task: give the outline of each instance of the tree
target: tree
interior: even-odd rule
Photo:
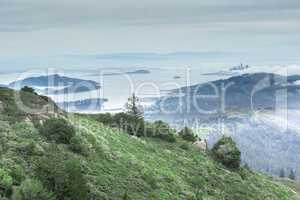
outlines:
[[[125,106],[126,112],[131,115],[141,118],[143,117],[143,109],[141,105],[140,104],[139,99],[135,94],[134,92],[132,95],[133,96],[129,98],[128,101]]]
[[[295,180],[296,180],[296,176],[294,170],[290,170],[290,173],[288,177],[290,178],[288,179]]]
[[[223,136],[214,146],[212,150],[212,154],[215,160],[221,163],[225,166],[232,169],[236,169],[240,167],[241,159],[241,153],[237,147],[236,144],[231,137],[229,137]]]
[[[282,168],[281,168],[279,176],[282,178],[286,177],[285,176],[285,170]]]
[[[36,94],[34,89],[30,87],[26,86],[24,86],[21,90],[22,92],[26,92],[34,94]]]
[[[179,133],[179,134],[184,140],[188,141],[193,142],[197,141],[197,137],[198,139],[197,135],[194,134],[192,130],[193,129],[187,128],[189,127],[184,127]]]
[[[63,118],[50,118],[44,122],[43,126],[40,131],[48,140],[53,140],[58,143],[66,144],[70,144],[71,138],[75,136],[75,130],[73,126],[66,120]]]
[[[119,114],[115,114],[113,117],[114,126],[116,126],[122,130],[130,135],[134,135],[139,137],[144,136],[144,125],[145,123],[143,118],[138,116],[125,113],[117,113]]]

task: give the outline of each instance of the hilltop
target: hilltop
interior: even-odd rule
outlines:
[[[50,140],[40,131],[40,127],[15,115],[8,117],[10,110],[18,110],[12,103],[9,109],[5,108],[5,113],[1,113],[1,137],[0,184],[1,188],[0,193],[10,199],[27,199],[29,194],[31,199],[77,199],[96,199],[119,200],[125,199],[140,200],[176,200],[219,199],[238,200],[242,199],[249,200],[261,199],[284,200],[300,199],[289,188],[263,175],[255,173],[245,168],[230,170],[211,159],[207,153],[201,152],[189,144],[188,147],[182,148],[180,139],[175,143],[171,143],[155,138],[139,138],[133,137],[115,128],[108,127],[91,117],[83,115],[74,115],[64,119],[66,123],[71,124],[74,128],[75,134],[70,142],[66,143]],[[13,97],[7,98],[14,91],[0,88],[2,105],[11,104]],[[42,101],[43,97],[32,94],[25,94]]]
[[[46,118],[52,117],[56,115],[63,115],[64,111],[60,110],[54,102],[49,98],[45,96],[40,96],[33,92],[14,91],[14,90],[4,87],[0,87],[0,107],[1,119],[7,121],[11,122],[29,120],[37,119]]]

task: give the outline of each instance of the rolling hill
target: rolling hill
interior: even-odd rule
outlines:
[[[122,200],[126,199],[139,200],[167,200],[171,199],[176,200],[222,199],[229,200],[259,200],[263,199],[282,200],[300,199],[289,187],[277,182],[266,176],[258,174],[243,168],[236,170],[230,170],[212,160],[207,153],[200,152],[191,145],[186,149],[181,148],[181,141],[174,143],[165,142],[159,139],[147,138],[136,138],[114,128],[107,127],[90,117],[83,115],[62,115],[58,110],[53,113],[61,116],[74,127],[75,135],[69,144],[50,141],[39,131],[41,126],[46,119],[42,116],[37,115],[40,125],[36,124],[33,120],[25,120],[27,113],[21,113],[22,118],[15,114],[7,118],[12,110],[19,110],[13,102],[12,90],[0,88],[0,94],[2,105],[10,105],[0,115],[1,130],[0,189],[2,199],[35,199],[70,199],[74,200],[93,199]],[[44,105],[43,97],[34,94],[26,94],[26,99],[36,103],[42,101]]]

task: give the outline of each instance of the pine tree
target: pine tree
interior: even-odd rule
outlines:
[[[133,93],[132,97],[129,98],[128,101],[125,106],[126,110],[127,113],[131,115],[135,116],[139,118],[142,118],[143,116],[143,109],[141,105],[140,104],[138,97]]]
[[[279,176],[282,178],[286,177],[285,176],[285,170],[282,168],[281,168]]]
[[[290,170],[290,173],[288,177],[290,178],[288,179],[295,180],[296,178],[296,176],[294,170]]]

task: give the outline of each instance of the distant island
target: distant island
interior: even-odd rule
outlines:
[[[59,75],[58,74],[54,74],[52,75],[26,78],[22,80],[15,81],[9,84],[7,87],[18,90],[20,90],[22,87],[27,86],[34,88],[38,93],[45,94],[52,94],[73,93],[77,93],[90,91],[100,89],[101,87],[99,83],[94,81],[68,77]]]
[[[127,74],[130,75],[138,74],[136,75],[141,74],[149,74],[152,72],[149,70],[139,69],[141,70],[129,71],[125,72],[119,71],[118,70],[115,72],[111,72],[100,74],[99,73],[95,74],[91,74],[90,76],[102,76],[100,75],[107,76],[115,76]]]
[[[148,70],[136,70],[134,71],[129,71],[125,73],[127,74],[148,74],[152,73]]]

